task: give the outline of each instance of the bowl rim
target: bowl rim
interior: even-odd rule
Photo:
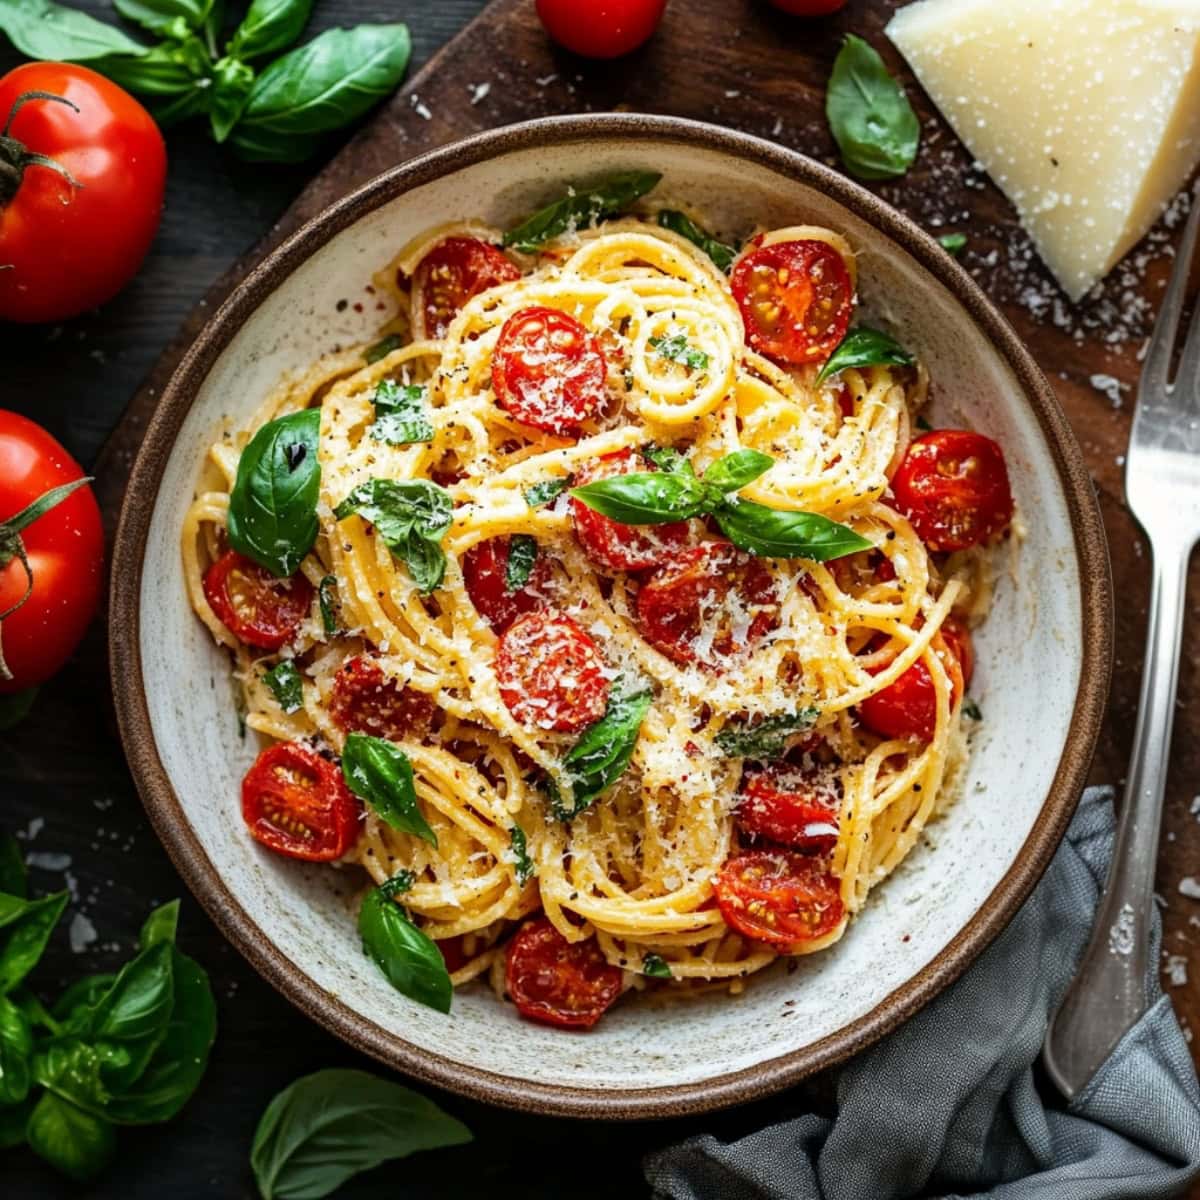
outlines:
[[[120,732],[134,779],[154,829],[181,876],[223,934],[270,984],[334,1035],[393,1069],[476,1100],[545,1115],[603,1119],[647,1119],[697,1114],[770,1095],[863,1049],[906,1020],[958,977],[1010,920],[1045,870],[1066,828],[1086,781],[1105,709],[1112,663],[1113,611],[1108,551],[1098,502],[1080,448],[1049,384],[1015,331],[961,266],[914,222],[856,183],[802,154],[749,134],[679,117],[623,113],[551,116],[480,133],[412,158],[378,175],[310,219],[250,271],[215,312],[186,352],[161,396],[130,473],[114,540],[109,605],[110,672]],[[271,944],[208,859],[177,797],[157,751],[143,681],[140,652],[140,604],[145,546],[167,460],[201,384],[244,321],[302,262],[344,229],[405,192],[491,158],[534,147],[607,139],[666,142],[733,155],[824,192],[897,243],[954,296],[1014,374],[1038,422],[1066,499],[1080,573],[1082,664],[1072,723],[1050,790],[1021,851],[980,908],[932,960],[863,1016],[811,1045],[731,1073],[690,1083],[615,1091],[517,1079],[457,1062],[406,1041],[361,1015],[317,984]]]

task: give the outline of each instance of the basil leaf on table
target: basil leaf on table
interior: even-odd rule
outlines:
[[[206,79],[209,63],[207,53],[199,39],[191,36],[181,43],[165,42],[152,48],[139,57],[118,57],[89,64],[126,89],[142,95],[154,97],[171,97],[189,93],[199,88]]]
[[[570,480],[565,478],[540,481],[524,491],[523,497],[528,507],[536,508],[549,503],[570,486]]]
[[[668,964],[660,955],[652,952],[644,955],[642,962],[642,974],[653,978],[672,979],[673,975]]]
[[[427,388],[423,385],[399,385],[390,379],[378,383],[373,399],[375,419],[367,431],[371,439],[391,445],[400,445],[429,442],[435,437],[435,430],[429,418],[427,403]]]
[[[23,900],[27,895],[27,874],[20,845],[12,835],[5,832],[0,832],[0,892]]]
[[[22,1012],[32,1028],[43,1028],[58,1035],[62,1028],[60,1024],[46,1008],[39,998],[32,993],[26,986],[23,985],[10,993],[9,998]]]
[[[685,366],[693,370],[703,370],[709,366],[709,356],[703,351],[690,346],[684,334],[676,334],[665,338],[651,337],[648,343],[662,357]]]
[[[102,1172],[114,1156],[116,1147],[115,1130],[110,1123],[82,1110],[54,1093],[48,1092],[42,1095],[29,1118],[26,1135],[31,1149],[54,1168],[79,1183],[88,1183]]]
[[[81,11],[45,0],[5,0],[0,5],[0,28],[20,52],[33,59],[86,62],[110,56],[140,57],[149,49],[132,39],[116,27],[97,20]]]
[[[176,36],[179,30],[200,30],[208,19],[213,6],[213,0],[113,0],[113,4],[120,15],[154,33],[166,36]]]
[[[424,1097],[398,1083],[357,1070],[329,1069],[301,1078],[278,1094],[266,1109],[255,1132],[250,1161],[262,1200],[316,1200],[329,1195],[356,1174],[420,1151],[465,1144],[473,1139],[470,1130]]]
[[[35,1103],[32,1096],[19,1105],[6,1106],[0,1105],[0,1151],[17,1147],[23,1145],[26,1140],[26,1128]]]
[[[145,950],[162,942],[174,943],[176,937],[180,907],[180,901],[174,900],[160,906],[151,912],[143,924],[139,936],[139,948]]]
[[[510,844],[516,860],[516,867],[515,874],[518,885],[522,887],[537,874],[536,865],[528,853],[527,844],[527,837],[523,829],[518,825],[513,825],[510,830]]]
[[[347,785],[354,794],[366,802],[381,820],[394,829],[419,837],[437,847],[437,837],[420,810],[415,788],[413,770],[408,756],[395,744],[384,739],[353,731],[346,738],[342,756],[342,769]]]
[[[98,973],[75,981],[63,993],[51,1009],[52,1016],[63,1024],[69,1031],[80,1032],[86,1023],[88,1012],[111,987],[116,977],[113,973]]]
[[[69,894],[65,891],[34,900],[28,900],[0,893],[0,996],[9,993],[20,983],[41,958],[49,938],[67,904]]]
[[[919,122],[904,91],[888,72],[880,54],[861,38],[849,33],[834,63],[826,98],[826,114],[844,164],[851,174],[866,180],[888,179],[905,174],[916,158],[920,132]]]
[[[544,243],[565,232],[591,227],[601,221],[621,214],[640,197],[652,190],[662,177],[658,172],[623,172],[589,188],[572,192],[535,213],[503,236],[503,245],[519,251],[534,252]]]
[[[297,40],[311,15],[314,0],[253,0],[247,12],[235,31],[228,47],[229,55],[242,60],[247,60],[280,51]]]
[[[822,562],[872,548],[873,544],[846,526],[814,513],[773,509],[747,500],[726,503],[714,513],[718,528],[738,547],[758,556],[778,558],[801,558]]]
[[[913,356],[888,334],[868,327],[863,327],[848,332],[832,353],[817,375],[818,383],[845,369],[879,365],[910,366],[916,361]]]
[[[939,243],[947,252],[953,256],[958,256],[967,244],[967,239],[966,235],[960,232],[942,235],[938,239]]]
[[[528,581],[538,558],[539,549],[537,539],[528,534],[515,534],[510,538],[506,565],[505,582],[505,591],[510,594],[519,591]]]
[[[717,488],[722,494],[740,490],[768,471],[775,461],[771,456],[752,449],[741,449],[723,457],[712,464],[703,475],[704,484]]]
[[[319,608],[321,613],[323,632],[328,638],[337,635],[339,631],[338,612],[338,602],[336,596],[337,577],[331,575],[327,575],[321,579],[318,591]]]
[[[212,83],[209,111],[210,128],[214,139],[218,144],[225,142],[234,127],[240,119],[248,102],[255,78],[255,72],[249,65],[230,55],[218,60],[212,67]]]
[[[6,997],[0,997],[0,1106],[21,1104],[27,1097],[32,1081],[33,1034],[28,1020],[23,1012]]]
[[[408,28],[402,24],[365,24],[349,30],[332,29],[270,63],[255,82],[240,120],[233,130],[230,142],[241,155],[254,161],[297,162],[310,155],[321,135],[355,120],[395,89],[403,77],[411,54]]]
[[[396,990],[409,998],[443,1013],[449,1013],[452,1001],[453,986],[443,957],[435,942],[413,924],[401,906],[389,894],[385,887],[371,889],[363,900],[359,915],[359,930],[364,950]]]
[[[675,210],[663,210],[658,213],[658,222],[659,226],[675,232],[703,250],[718,268],[724,273],[728,273],[737,254],[737,249],[714,238],[683,213]]]
[[[303,689],[301,676],[294,663],[288,659],[283,659],[264,674],[263,678],[283,712],[288,715],[299,711],[303,706]]]
[[[753,721],[732,723],[718,733],[715,739],[716,745],[726,756],[750,758],[761,761],[769,761],[781,758],[786,751],[788,739],[793,735],[810,729],[819,715],[819,709],[807,708],[794,713],[770,716]]]
[[[316,512],[321,473],[318,455],[320,410],[311,407],[270,421],[257,432],[242,453],[230,499],[227,529],[230,546],[283,579],[294,574],[315,542],[319,528]]]

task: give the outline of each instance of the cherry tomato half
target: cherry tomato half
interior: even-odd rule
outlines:
[[[931,551],[959,551],[993,540],[1007,528],[1012,519],[1014,507],[1003,451],[995,441],[970,430],[935,430],[912,441],[890,484],[897,506]]]
[[[602,59],[613,58],[628,53],[648,40],[659,24],[666,6],[666,0],[537,0],[536,8],[539,18],[550,37],[565,48],[586,57]]]
[[[497,285],[519,279],[522,272],[500,250],[477,238],[457,236],[444,239],[418,263],[413,282],[414,309],[423,325],[418,336],[443,339],[449,326],[466,303],[475,296]]]
[[[328,702],[330,714],[337,725],[346,732],[358,732],[394,741],[423,736],[431,726],[435,705],[429,696],[415,689],[402,686],[387,676],[378,662],[371,657],[360,655],[345,662],[336,674]]]
[[[19,66],[0,79],[0,127],[9,119],[21,96],[34,92],[48,93],[69,102],[30,98],[19,107],[7,132],[11,141],[0,146],[0,159],[15,168],[12,185],[0,182],[0,265],[0,319],[25,322],[58,321],[103,303],[121,289],[137,271],[154,237],[162,209],[166,171],[166,153],[162,136],[146,109],[121,88],[90,69],[66,63],[40,62]],[[46,156],[62,170],[26,161],[26,154]]]
[[[496,659],[496,674],[503,700],[514,718],[525,726],[561,732],[576,732],[597,721],[605,711],[609,689],[602,659],[593,640],[570,617],[551,609],[521,616],[501,637]]]
[[[805,770],[796,766],[779,766],[753,774],[746,780],[737,811],[737,823],[745,833],[800,850],[825,854],[833,849],[838,839],[840,801],[835,788],[818,770]]]
[[[292,640],[311,609],[313,590],[306,577],[299,573],[281,580],[265,568],[231,549],[209,567],[203,579],[203,590],[210,607],[226,627],[244,644],[272,651],[277,650]]]
[[[726,862],[714,883],[718,907],[727,925],[750,938],[784,949],[823,937],[837,927],[845,912],[838,882],[821,859],[782,849],[763,849],[740,853]]]
[[[662,567],[639,591],[636,610],[643,636],[664,654],[683,666],[695,662],[709,669],[720,669],[731,658],[752,648],[778,623],[779,607],[774,580],[764,565],[756,558],[726,542],[710,541],[680,552],[673,561]]]
[[[690,530],[687,521],[654,526],[630,526],[611,519],[597,512],[578,499],[571,498],[571,512],[576,537],[591,560],[600,567],[610,570],[640,570],[660,565],[688,542]],[[655,470],[638,452],[628,448],[584,464],[576,474],[575,487],[615,476]]]
[[[333,861],[345,855],[357,838],[361,812],[359,803],[345,785],[340,767],[308,746],[298,742],[275,743],[260,754],[242,782],[242,814],[252,836],[264,846],[287,857],[317,862]]]
[[[815,239],[774,243],[750,251],[738,260],[731,275],[731,289],[741,312],[749,347],[776,361],[793,365],[824,362],[846,334],[853,310],[853,288],[843,257],[829,244]]]
[[[503,326],[493,355],[492,382],[497,401],[518,420],[541,430],[560,435],[575,433],[580,422],[597,411],[605,397],[606,362],[598,342],[575,317],[551,308],[533,307],[517,311]]]
[[[85,478],[81,468],[52,436],[27,418],[0,409],[0,613],[9,613],[0,620],[0,649],[9,677],[0,668],[0,695],[14,693],[39,685],[60,669],[78,645],[97,607],[101,587],[104,539],[99,510],[90,486],[79,487],[20,531],[5,525],[52,489]],[[17,537],[28,559],[28,574],[17,553]]]
[[[503,535],[477,544],[471,547],[463,557],[462,568],[467,591],[475,607],[496,633],[503,633],[519,616],[547,607],[547,587],[551,578],[550,564],[545,554],[539,552],[526,584],[512,592],[506,584],[511,539]]]
[[[509,942],[506,951],[506,989],[523,1017],[562,1028],[590,1028],[620,995],[623,975],[620,969],[608,963],[593,938],[569,943],[545,917],[526,922]]]

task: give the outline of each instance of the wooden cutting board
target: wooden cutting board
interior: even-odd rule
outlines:
[[[852,0],[842,15],[813,22],[786,17],[759,0],[674,0],[656,37],[637,53],[613,63],[590,63],[555,50],[543,35],[530,0],[496,0],[409,82],[309,185],[267,238],[218,281],[163,355],[114,432],[98,464],[99,491],[108,522],[115,521],[128,470],[162,389],[184,350],[213,309],[266,252],[329,203],[399,161],[480,130],[551,114],[620,109],[681,115],[739,128],[838,166],[823,111],[826,81],[843,32],[853,31],[872,41],[906,85],[923,124],[923,144],[917,165],[904,180],[875,186],[882,196],[933,232],[962,231],[969,239],[962,261],[1006,313],[1048,375],[1078,434],[1100,496],[1111,545],[1117,601],[1117,655],[1110,714],[1095,765],[1095,781],[1123,782],[1134,720],[1148,589],[1146,546],[1122,500],[1121,470],[1141,346],[1148,335],[1169,268],[1173,232],[1166,222],[1109,279],[1099,296],[1073,309],[1034,255],[1009,206],[946,126],[881,32],[899,0]],[[1180,879],[1200,870],[1200,817],[1190,813],[1200,767],[1200,647],[1192,643],[1184,659],[1159,882],[1165,925],[1164,955],[1177,956],[1164,980],[1184,1023],[1200,1027],[1200,956],[1197,952],[1200,903],[1178,893]]]

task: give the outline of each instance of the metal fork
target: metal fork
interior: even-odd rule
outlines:
[[[1200,223],[1200,189],[1198,185],[1169,286],[1144,363],[1125,468],[1125,488],[1128,505],[1151,544],[1151,593],[1145,658],[1133,748],[1111,865],[1090,941],[1076,975],[1050,1025],[1044,1047],[1044,1062],[1054,1082],[1069,1099],[1079,1093],[1148,1006],[1146,987],[1154,897],[1154,879],[1176,695],[1189,556],[1200,535],[1200,303],[1195,310],[1174,383],[1168,379]]]

